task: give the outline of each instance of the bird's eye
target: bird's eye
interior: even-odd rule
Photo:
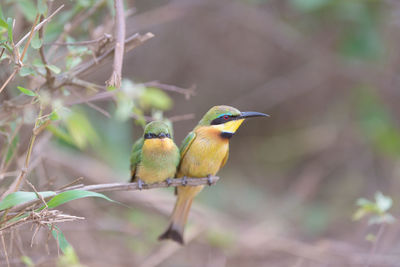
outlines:
[[[229,117],[228,115],[224,115],[223,117],[226,121],[227,119],[228,121]]]

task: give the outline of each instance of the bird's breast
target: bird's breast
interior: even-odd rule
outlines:
[[[220,137],[220,132],[213,129],[202,129],[196,132],[196,137],[195,139],[184,156],[181,160],[180,168],[178,172],[178,176],[200,177],[204,177],[208,175],[215,175],[220,168],[223,160],[228,153],[229,145],[228,140]]]
[[[166,138],[161,139],[156,138],[145,140],[143,145],[142,152],[142,158],[140,163],[138,167],[137,176],[147,183],[158,182],[175,176],[176,168],[179,158],[179,151],[172,139]]]

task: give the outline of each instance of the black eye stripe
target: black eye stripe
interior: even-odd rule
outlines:
[[[224,115],[222,116],[217,118],[212,121],[211,120],[211,125],[216,125],[226,123],[226,122],[238,119],[239,116],[234,116]]]
[[[161,137],[159,133],[159,135],[157,135],[153,133],[148,133],[144,134],[144,139],[148,139],[159,138]],[[171,136],[168,132],[167,134],[164,134],[164,137],[171,138]]]

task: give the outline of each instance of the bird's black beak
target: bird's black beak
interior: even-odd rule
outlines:
[[[243,118],[246,119],[244,118],[259,117],[270,117],[270,115],[258,112],[254,112],[250,111],[248,112],[241,112],[241,116],[240,114],[239,118]]]

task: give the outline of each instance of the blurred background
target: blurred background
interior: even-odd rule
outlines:
[[[27,177],[40,191],[58,188],[82,176],[85,184],[128,181],[130,149],[134,141],[142,135],[144,118],[171,118],[178,145],[210,107],[223,104],[233,106],[243,111],[256,111],[270,114],[271,118],[247,120],[230,142],[230,156],[226,165],[218,174],[222,179],[214,186],[206,188],[196,199],[185,234],[186,246],[179,246],[171,242],[157,242],[157,236],[165,229],[175,199],[171,189],[108,193],[109,197],[127,206],[94,199],[77,200],[60,207],[63,212],[86,218],[79,221],[57,224],[76,253],[66,259],[57,258],[57,243],[49,239],[46,229],[39,231],[31,247],[32,230],[29,224],[21,227],[10,257],[18,267],[23,254],[39,266],[64,266],[62,260],[88,266],[399,266],[400,227],[396,219],[399,213],[400,133],[399,78],[400,2],[395,0],[143,0],[125,0],[127,35],[150,32],[156,36],[124,56],[122,95],[115,100],[105,99],[95,101],[96,109],[85,104],[69,104],[67,114],[44,133],[35,148],[33,158],[39,158]],[[105,33],[113,35],[113,1],[55,1],[47,1],[52,11],[62,4],[66,5],[46,27],[44,43],[93,40]],[[13,35],[21,37],[29,30],[35,17],[30,5],[36,6],[35,0],[6,1],[1,4],[4,16],[16,18]],[[16,154],[24,156],[37,110],[28,105],[17,112],[22,119],[2,120],[2,132],[20,127]],[[90,58],[90,47],[60,46],[50,61],[64,72]],[[65,86],[47,94],[54,108],[56,102],[62,111],[66,104],[94,94],[91,89]],[[18,95],[17,84],[35,89],[39,81],[34,77],[16,77],[0,96],[2,102]],[[110,60],[80,78],[102,86],[111,73],[113,64]],[[141,84],[154,80],[182,88],[195,88],[195,95],[187,99],[183,94],[165,91]],[[393,215],[390,220],[369,221],[354,214],[360,206],[381,218]],[[58,40],[64,27],[89,10],[93,11],[86,19]],[[4,55],[0,64],[0,79],[2,84],[13,70]],[[24,161],[16,157],[7,171],[18,170]],[[16,177],[11,175],[0,182],[2,192]],[[0,143],[4,158],[8,139],[2,137]],[[32,70],[40,74],[40,68],[32,63]],[[372,203],[357,202],[359,198],[369,199]],[[374,211],[373,202],[384,210]],[[6,240],[17,233],[4,233]],[[393,206],[381,207],[393,199]]]

